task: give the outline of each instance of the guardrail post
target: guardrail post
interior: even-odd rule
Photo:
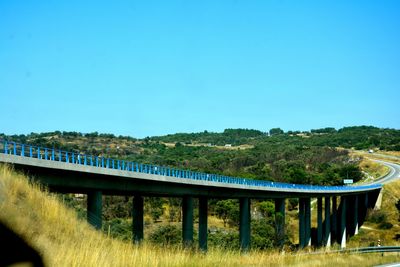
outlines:
[[[45,160],[48,160],[48,150],[49,149],[45,148]]]
[[[143,239],[144,235],[144,221],[143,217],[144,213],[143,205],[144,201],[143,202],[143,197],[139,195],[135,195],[133,199],[132,222],[133,238],[133,242],[136,244],[140,243]]]
[[[323,228],[322,219],[322,197],[318,197],[317,200],[317,245],[318,247],[322,245]]]
[[[199,234],[198,232],[199,238],[199,246],[200,250],[205,251],[207,251],[208,227],[208,201],[207,197],[200,197],[199,200]]]
[[[23,143],[21,146],[21,156],[25,156],[25,146]]]
[[[16,155],[17,155],[16,147],[16,143],[14,141],[13,144],[13,154]]]
[[[87,219],[89,223],[97,229],[101,229],[102,225],[102,192],[98,190],[94,191],[92,191],[87,194]]]
[[[55,158],[55,151],[53,147],[52,152],[52,159],[54,162]]]
[[[324,202],[325,208],[325,225],[324,242],[326,247],[330,247],[331,245],[331,231],[330,220],[331,216],[330,205],[330,197],[325,197],[325,204]]]
[[[250,249],[250,224],[251,220],[250,209],[250,199],[248,198],[241,198],[239,199],[240,211],[240,219],[239,232],[240,246],[241,250],[246,251]]]
[[[284,198],[282,199],[275,199],[275,216],[276,236],[277,244],[281,249],[284,245],[285,237],[285,200]]]
[[[193,242],[193,197],[188,196],[184,196],[186,197],[183,197],[182,206],[182,228],[183,246],[187,248],[192,246]]]

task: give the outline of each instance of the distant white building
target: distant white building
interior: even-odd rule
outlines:
[[[232,145],[230,144],[225,144],[225,147],[232,147]]]

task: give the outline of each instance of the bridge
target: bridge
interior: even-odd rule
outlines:
[[[207,250],[208,228],[208,199],[239,199],[240,220],[239,227],[239,238],[240,246],[244,251],[250,248],[251,199],[273,199],[275,203],[275,217],[277,240],[282,247],[285,225],[285,198],[299,198],[299,247],[303,248],[312,245],[329,247],[333,242],[338,242],[342,248],[346,247],[346,238],[356,235],[366,216],[368,209],[373,208],[383,185],[376,183],[354,186],[319,186],[281,183],[226,176],[140,163],[65,151],[57,149],[0,140],[0,162],[8,163],[26,172],[37,181],[48,186],[50,190],[61,193],[78,193],[87,194],[87,221],[99,230],[102,225],[102,195],[116,195],[133,196],[132,224],[133,240],[137,243],[143,240],[144,224],[143,196],[182,197],[182,238],[184,246],[191,246],[193,242],[193,226],[194,222],[193,207],[193,198],[199,198],[199,219],[198,224],[199,246],[200,250]],[[317,198],[317,229],[315,237],[311,236],[311,198]]]

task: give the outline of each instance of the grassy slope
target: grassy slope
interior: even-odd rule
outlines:
[[[41,253],[48,266],[288,266],[330,266],[334,265],[343,266],[366,266],[386,263],[400,260],[400,256],[392,255],[379,256],[373,255],[336,255],[338,254],[312,256],[294,255],[282,255],[277,252],[253,252],[242,254],[236,251],[226,251],[216,250],[210,251],[206,254],[192,252],[179,249],[164,249],[145,244],[137,246],[108,238],[104,235],[95,231],[83,221],[77,220],[75,212],[62,205],[55,196],[40,190],[39,186],[29,184],[25,176],[17,174],[4,165],[0,165],[0,220],[8,225],[21,235]]]

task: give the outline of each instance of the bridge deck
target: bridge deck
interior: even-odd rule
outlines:
[[[77,154],[75,153],[4,141],[0,150],[0,162],[11,163],[17,168],[24,169],[51,188],[60,191],[66,191],[83,192],[96,189],[112,194],[141,193],[159,195],[186,195],[220,197],[284,198],[286,197],[348,195],[381,189],[381,184],[376,184],[360,186],[317,186],[281,183],[232,177],[182,170],[161,166],[149,165],[106,158]]]

